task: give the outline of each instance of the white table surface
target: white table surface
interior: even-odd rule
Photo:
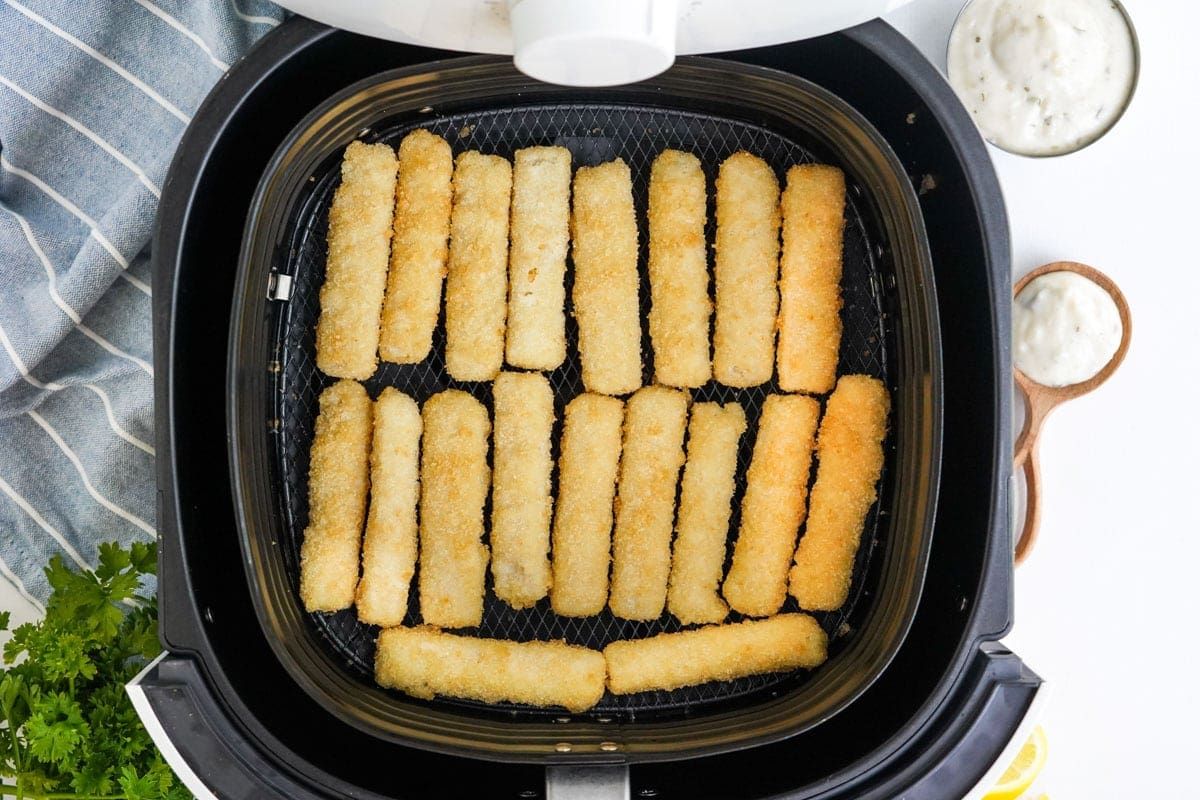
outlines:
[[[1135,331],[1127,361],[1106,386],[1054,414],[1042,439],[1044,502],[1041,540],[1017,575],[1015,628],[1006,643],[1054,687],[1043,720],[1050,742],[1050,759],[1038,786],[1055,798],[1180,798],[1200,793],[1184,782],[1196,771],[1200,694],[1193,629],[1200,610],[1200,466],[1200,350],[1195,344],[1200,283],[1196,244],[1200,235],[1200,93],[1195,77],[1200,70],[1200,6],[1184,0],[1125,0],[1141,40],[1141,79],[1130,111],[1107,137],[1081,153],[1050,160],[1026,159],[991,150],[1005,192],[1012,226],[1015,277],[1049,260],[1085,261],[1107,273],[1122,287],[1131,305]],[[940,67],[959,0],[917,0],[888,17]],[[14,623],[32,617],[35,611],[0,580],[0,609],[14,610]]]
[[[1200,607],[1200,350],[1195,346],[1200,279],[1195,243],[1200,237],[1200,157],[1195,142],[1200,129],[1200,43],[1200,5],[1184,0],[1124,0],[1141,40],[1141,76],[1131,108],[1111,133],[1083,152],[1054,159],[1026,159],[991,150],[1006,198],[1012,228],[1014,278],[1053,260],[1077,260],[1093,265],[1114,279],[1130,302],[1134,334],[1126,362],[1106,385],[1056,411],[1042,436],[1043,512],[1040,541],[1017,575],[1015,626],[1006,643],[1053,686],[1043,723],[1049,738],[1049,761],[1040,784],[1052,798],[1179,798],[1200,796],[1185,780],[1195,774],[1200,745],[1195,716],[1200,710],[1194,627]],[[943,69],[945,46],[961,0],[918,0],[888,18]]]

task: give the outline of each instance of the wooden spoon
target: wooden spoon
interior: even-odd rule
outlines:
[[[1018,565],[1024,561],[1035,542],[1040,520],[1040,469],[1037,448],[1040,433],[1045,420],[1053,410],[1063,403],[1092,391],[1106,381],[1121,364],[1130,344],[1132,328],[1130,311],[1126,299],[1110,278],[1092,267],[1077,262],[1061,261],[1047,264],[1028,273],[1014,286],[1014,298],[1034,279],[1047,273],[1067,271],[1077,273],[1098,285],[1111,296],[1118,310],[1122,327],[1122,338],[1117,350],[1107,364],[1091,378],[1078,383],[1060,387],[1051,387],[1038,383],[1014,367],[1014,376],[1025,397],[1025,415],[1024,426],[1015,446],[1014,469],[1023,468],[1026,480],[1026,506],[1024,523],[1015,548],[1015,561]]]

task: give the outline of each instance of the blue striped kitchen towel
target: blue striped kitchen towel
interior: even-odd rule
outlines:
[[[149,240],[163,180],[180,135],[211,86],[252,43],[279,23],[284,12],[264,0],[0,0],[0,351],[0,574],[36,606],[49,595],[42,568],[54,552],[79,566],[95,567],[97,542],[116,539],[125,544],[154,537],[155,500]]]

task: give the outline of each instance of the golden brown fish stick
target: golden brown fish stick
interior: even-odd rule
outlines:
[[[503,361],[508,284],[507,271],[509,208],[512,183],[511,166],[505,158],[472,151],[458,155],[453,180],[454,195],[446,288],[446,369],[453,378],[464,381],[486,381],[496,378]]]
[[[716,184],[716,204],[717,226],[715,244],[716,313],[714,339],[713,374],[720,383],[735,387],[757,386],[770,380],[774,370],[774,345],[778,295],[777,287],[780,219],[778,181],[772,169],[761,158],[738,151],[721,164]]]
[[[840,310],[842,305],[841,286],[845,193],[843,171],[833,166],[806,164],[792,167],[788,173],[786,187],[782,195],[783,245],[780,267],[780,302],[777,354],[779,385],[784,390],[823,394],[833,389],[836,378],[841,332]]]
[[[417,555],[417,525],[416,514],[419,491],[419,446],[422,426],[419,408],[413,399],[391,387],[386,387],[375,403],[373,414],[374,427],[371,450],[371,479],[370,504],[362,555],[362,575],[358,585],[355,602],[359,619],[370,624],[389,626],[401,624],[407,611],[410,582],[414,574]]]
[[[377,683],[427,700],[439,695],[477,700],[490,703],[511,702],[539,706],[561,706],[575,712],[581,712],[595,705],[604,694],[605,658],[600,652],[558,641],[515,642],[453,635],[428,627],[409,628],[397,627],[381,631],[377,640],[375,674]]]
[[[319,297],[321,311],[316,330],[316,361],[320,371],[335,377],[365,380],[375,372],[380,332],[380,317],[387,277],[397,166],[396,153],[386,144],[366,144],[356,141],[347,146],[341,168],[341,183],[335,192],[329,215],[326,275]]]
[[[733,609],[749,616],[767,616],[778,612],[786,596],[788,570],[799,527],[803,521],[814,439],[819,413],[819,403],[812,398],[796,395],[771,395],[765,401],[760,418],[742,506],[742,515],[731,567],[723,586],[724,597]]]
[[[555,613],[565,616],[588,616],[600,613],[607,602],[614,500],[621,448],[621,431],[625,405],[618,398],[586,393],[577,396],[566,406],[561,443],[557,499],[553,531],[551,604]]]
[[[709,321],[712,310],[708,289],[709,282],[705,235],[707,200],[705,176],[695,155],[667,149],[657,157],[652,165],[649,189],[649,274],[652,304],[649,316],[649,325],[654,354],[655,380],[664,385],[695,388],[704,385],[711,377],[709,342]]]
[[[528,608],[547,594],[551,581],[551,569],[549,560],[551,508],[551,435],[554,419],[554,398],[547,378],[539,373],[502,372],[494,381],[494,455],[491,543],[491,568],[496,596],[516,608]]]
[[[415,130],[402,140],[398,149],[399,166],[395,192],[396,202],[390,269],[383,311],[379,351],[382,360],[401,364],[421,362],[429,354],[441,304],[442,283],[446,273],[452,194],[453,159],[448,143],[441,137],[424,130]]]
[[[675,633],[666,633],[645,639],[612,642],[604,650],[608,676],[608,687],[615,695],[660,689],[666,690],[720,680],[730,680],[751,675],[820,666],[827,658],[827,636],[813,618],[805,614],[789,613],[767,619],[712,626]]]
[[[431,397],[424,405],[421,466],[419,593],[422,618],[427,624],[448,628],[475,626],[481,622],[485,574],[488,561],[488,549],[481,541],[483,530],[483,507],[487,496],[490,474],[487,459],[490,424],[486,408],[469,394],[458,390],[447,390]]]
[[[661,615],[665,603],[671,558],[670,552],[677,481],[684,459],[683,444],[687,419],[688,394],[656,385],[640,389],[627,401],[613,539],[613,568],[609,607],[616,616],[636,620],[653,620]]]
[[[835,390],[828,400],[817,443],[818,470],[811,498],[811,511],[805,532],[796,551],[795,562],[790,574],[790,591],[803,608],[814,610],[836,610],[847,600],[855,555],[859,546],[865,518],[876,497],[876,487],[883,465],[883,440],[886,433],[890,402],[886,388],[879,380],[861,375],[847,375],[839,379]]]
[[[561,147],[531,147],[516,151],[514,155],[506,358],[510,364],[527,369],[552,370],[562,364],[566,355],[565,326],[565,264],[569,238],[571,163],[570,151]]]
[[[573,195],[573,261],[575,273],[573,291],[574,311],[579,327],[579,346],[584,383],[588,391],[614,395],[627,394],[641,386],[642,377],[637,265],[638,255],[637,230],[633,204],[630,170],[620,159],[599,166],[580,168],[575,175]]]
[[[309,481],[309,524],[305,530],[301,551],[300,594],[307,611],[334,611],[349,607],[353,602],[359,575],[359,551],[369,483],[369,462],[372,416],[371,400],[360,383],[342,379],[324,390],[319,397],[319,409],[310,456]]]
[[[684,624],[721,622],[729,610],[718,592],[724,564],[740,438],[746,427],[745,414],[739,404],[696,403],[692,407],[688,431],[687,455],[682,480],[668,595],[668,609]]]

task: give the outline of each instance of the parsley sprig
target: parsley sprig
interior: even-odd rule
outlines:
[[[157,557],[156,544],[133,543],[127,551],[114,542],[100,545],[96,571],[72,571],[56,554],[44,570],[52,590],[43,621],[17,626],[3,650],[4,667],[0,674],[0,774],[4,779],[0,796],[29,800],[181,800],[191,797],[154,746],[125,693],[124,686],[161,649],[156,635],[157,599],[139,594],[143,576],[154,574]],[[9,612],[0,612],[0,630],[8,630]]]

